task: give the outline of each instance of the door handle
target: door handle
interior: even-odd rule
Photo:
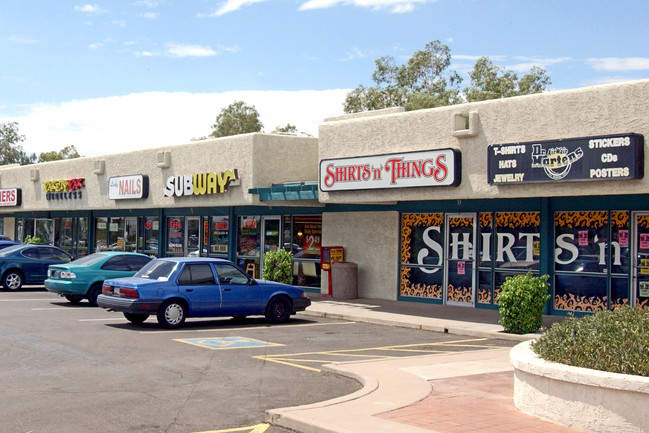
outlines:
[[[193,289],[186,289],[186,292],[193,292]]]
[[[230,291],[233,289],[229,288],[225,288],[222,290],[226,291]]]

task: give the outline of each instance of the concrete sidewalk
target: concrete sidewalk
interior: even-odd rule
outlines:
[[[491,433],[514,432],[575,433],[579,431],[523,414],[513,406],[513,368],[509,359],[509,349],[486,350],[331,364],[324,366],[326,370],[357,379],[363,385],[362,389],[350,395],[327,401],[304,406],[271,410],[267,411],[267,422],[303,433],[462,433],[470,432]],[[506,334],[498,323],[499,311],[413,303],[360,299],[342,301],[311,294],[313,302],[307,311],[299,314],[370,323],[388,326],[400,326],[468,336],[525,341],[540,336],[535,334],[521,336]],[[544,317],[544,325],[549,326],[560,318]]]

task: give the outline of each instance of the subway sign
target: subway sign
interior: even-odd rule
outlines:
[[[545,141],[491,145],[488,148],[488,165],[487,170],[488,182],[493,185],[553,182],[590,181],[642,179],[644,174],[644,140],[642,135],[631,133]]]
[[[441,149],[424,151],[334,159],[325,159],[320,162],[319,185],[320,190],[324,192],[350,190],[355,190],[436,186],[458,186],[461,180],[461,159],[460,152],[455,149]]]
[[[166,197],[220,194],[226,193],[229,186],[241,185],[237,169],[231,169],[220,172],[202,173],[190,175],[172,176],[167,178],[163,192]]]

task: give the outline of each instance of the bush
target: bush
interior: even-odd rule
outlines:
[[[529,272],[527,275],[519,275],[511,277],[507,277],[501,288],[499,296],[499,306],[500,318],[499,322],[504,328],[506,332],[517,334],[524,334],[533,332],[539,329],[542,325],[543,318],[542,314],[546,303],[550,297],[547,292],[549,285],[547,282],[548,275],[544,275],[540,277],[535,277]]]
[[[33,236],[27,235],[25,238],[24,243],[27,244],[46,244],[46,241],[43,239],[37,236]]]
[[[579,318],[570,316],[562,322],[554,324],[544,335],[532,344],[533,351],[546,360],[574,366],[616,373],[644,376],[649,376],[649,311],[627,307],[610,311],[600,311],[592,315]]]
[[[293,255],[291,252],[281,249],[274,251],[269,251],[264,254],[264,265],[262,278],[265,280],[274,281],[288,284],[292,284],[292,269]]]

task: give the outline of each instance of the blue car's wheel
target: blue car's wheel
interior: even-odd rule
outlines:
[[[282,296],[278,296],[272,299],[271,299],[267,307],[265,315],[266,318],[269,322],[274,324],[283,323],[289,320],[292,311],[290,301]]]
[[[183,302],[178,300],[169,300],[164,302],[158,311],[157,318],[159,324],[167,328],[176,328],[182,326],[186,318],[187,312],[187,308]]]
[[[5,273],[2,279],[2,284],[5,289],[13,291],[20,290],[23,284],[23,276],[21,272],[16,270],[10,270]]]

